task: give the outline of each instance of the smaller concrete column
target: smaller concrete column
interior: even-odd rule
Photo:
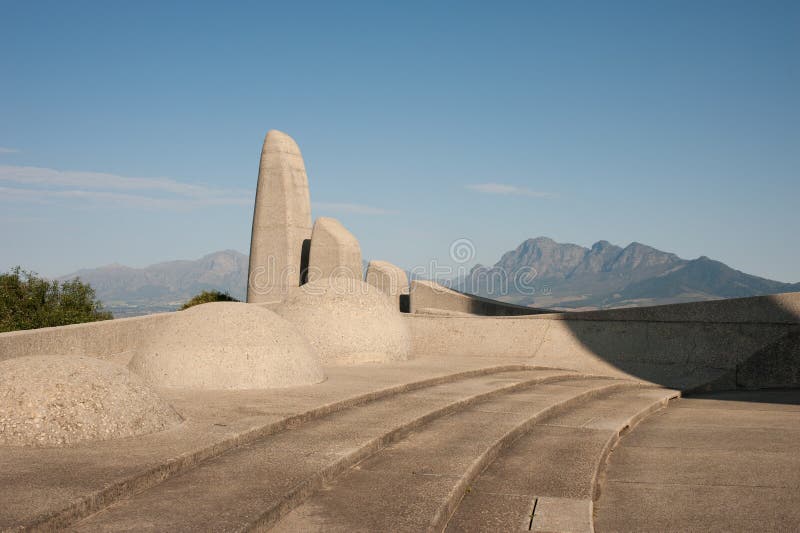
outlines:
[[[400,300],[402,296],[408,295],[408,280],[406,272],[399,267],[386,261],[374,261],[369,262],[366,275],[366,282],[375,287],[389,298],[396,310],[401,308]]]
[[[315,222],[312,232],[309,257],[308,282],[329,278],[345,278],[363,280],[361,250],[357,240],[337,219],[326,217],[319,217]]]

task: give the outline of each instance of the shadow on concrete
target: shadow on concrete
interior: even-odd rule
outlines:
[[[800,387],[800,292],[777,295],[625,309],[568,313],[562,315],[573,337],[591,353],[630,375],[671,387],[679,383],[684,391],[694,393],[707,391],[788,388]]]
[[[311,239],[304,239],[301,246],[300,270],[299,285],[305,285],[308,281],[308,273],[310,253]]]
[[[688,398],[703,400],[714,400],[763,403],[777,405],[800,405],[800,388],[789,389],[785,388],[782,389],[742,390],[721,391],[715,392],[694,393],[684,394]]]

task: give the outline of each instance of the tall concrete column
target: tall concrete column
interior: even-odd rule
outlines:
[[[274,302],[283,299],[289,289],[300,285],[304,242],[310,239],[312,227],[309,189],[305,167],[299,147],[291,137],[277,130],[271,130],[266,135],[261,156],[251,238],[247,299],[248,303]]]

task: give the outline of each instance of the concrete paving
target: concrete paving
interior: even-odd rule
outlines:
[[[595,508],[595,529],[599,531],[794,531],[800,530],[800,457],[797,453],[797,440],[800,435],[800,390],[723,393],[678,400],[669,408],[649,418],[622,440],[619,447],[611,454],[608,467]]]
[[[494,531],[530,528],[535,531],[580,531],[591,525],[593,475],[610,437],[635,422],[631,415],[669,395],[663,389],[639,388],[583,398],[585,404],[570,401],[588,391],[609,386],[642,387],[640,383],[602,378],[581,381],[579,372],[529,368],[522,359],[452,357],[422,358],[401,363],[324,368],[329,380],[314,386],[248,391],[158,390],[185,420],[173,429],[139,437],[56,448],[4,447],[0,460],[0,529],[24,527],[90,530],[236,530],[276,526],[280,530],[421,530],[444,527],[453,510],[449,531]],[[597,531],[699,530],[785,530],[800,527],[798,460],[794,458],[800,425],[797,391],[723,393],[673,403],[627,433],[613,459],[595,511]],[[530,484],[525,489],[506,486],[515,480]],[[539,380],[571,379],[533,385]]]

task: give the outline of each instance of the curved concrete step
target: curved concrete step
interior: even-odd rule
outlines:
[[[641,388],[617,391],[544,420],[501,454],[475,481],[447,525],[447,532],[532,530],[537,531],[567,531],[580,533],[593,531],[592,511],[598,476],[609,452],[623,433],[649,414],[662,407],[679,392],[658,388]]]
[[[319,385],[272,391],[212,392],[163,391],[178,407],[186,422],[174,430],[113,443],[108,442],[59,450],[6,450],[3,455],[0,496],[0,528],[60,529],[101,510],[121,499],[146,490],[221,454],[341,411],[416,390],[507,372],[542,369],[525,363],[483,364],[451,359],[444,361],[427,359],[377,367],[328,368],[329,379]],[[43,487],[37,480],[47,475],[53,482]],[[87,451],[91,457],[91,466],[83,463]],[[146,450],[136,448],[139,441]]]
[[[122,500],[74,525],[73,530],[157,530],[161,531],[240,530],[255,522],[266,524],[274,522],[323,484],[362,459],[403,436],[413,429],[440,417],[493,397],[537,384],[572,379],[579,375],[573,372],[548,369],[530,369],[495,373],[459,379],[436,385],[412,388],[359,406],[343,409],[321,418],[307,422],[291,430],[271,435],[232,450],[201,463],[191,470]]]
[[[612,391],[642,386],[634,382],[609,379],[574,379],[555,383],[543,383],[528,389],[510,392],[495,399],[485,400],[421,427],[406,438],[386,447],[347,471],[275,525],[276,531],[441,531],[465,492],[479,473],[516,439],[531,429],[538,421]],[[267,522],[257,522],[252,529],[266,529]]]

